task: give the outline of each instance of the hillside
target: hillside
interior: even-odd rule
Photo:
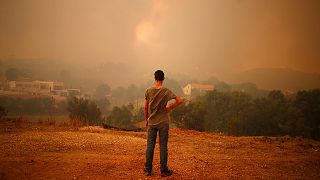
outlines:
[[[240,83],[241,82],[248,82],[255,83],[259,88],[264,89],[273,90],[271,89],[292,90],[307,89],[320,88],[320,74],[316,74],[306,73],[290,69],[282,68],[258,68],[256,69],[252,69],[238,74],[233,77],[232,81]]]
[[[95,127],[88,127],[78,128],[66,126],[35,124],[19,121],[6,121],[1,123],[0,130],[0,179],[131,179],[143,179],[160,178],[159,169],[159,155],[158,144],[156,148],[154,166],[154,173],[151,178],[144,176],[143,171],[145,151],[146,136],[144,132],[125,132]],[[255,179],[319,179],[320,163],[320,142],[298,138],[282,137],[231,137],[220,134],[206,133],[176,129],[171,129],[169,140],[169,166],[174,170],[174,174],[167,179],[224,179],[228,178]]]

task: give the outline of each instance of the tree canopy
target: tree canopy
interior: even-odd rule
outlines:
[[[320,89],[313,89],[315,90],[300,91],[295,94],[290,96],[286,96],[280,91],[271,91],[267,97],[252,98],[251,96],[243,92],[223,92],[215,91],[209,92],[205,95],[193,101],[185,103],[172,112],[173,121],[178,127],[203,131],[216,131],[234,135],[267,135],[272,136],[283,135],[302,136],[315,139],[320,139]]]
[[[111,89],[109,85],[105,84],[101,84],[97,86],[95,93],[95,97],[98,99],[102,99],[106,98],[106,95],[109,95],[111,91]]]
[[[74,97],[68,101],[68,107],[69,115],[70,119],[75,120],[80,120],[80,122],[84,124],[93,125],[100,124],[101,122],[101,114],[100,110],[95,103],[96,102],[90,101],[87,99]]]

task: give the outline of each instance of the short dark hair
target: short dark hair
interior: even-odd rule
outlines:
[[[164,79],[164,72],[161,70],[157,70],[156,72],[155,70],[154,77],[156,81],[163,81]]]

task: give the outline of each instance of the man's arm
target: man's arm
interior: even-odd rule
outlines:
[[[144,102],[144,119],[146,127],[148,126],[148,111],[149,107],[148,109],[149,105],[149,103],[146,99]]]
[[[176,96],[175,101],[175,103],[171,105],[170,106],[165,108],[165,111],[168,112],[169,112],[181,104],[182,102],[181,98],[178,96]]]

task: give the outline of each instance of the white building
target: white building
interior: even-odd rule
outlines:
[[[40,95],[51,95],[52,93],[52,91],[59,90],[64,90],[64,86],[63,82],[45,81],[41,81],[35,80],[37,81],[10,81],[9,83],[9,87],[12,91],[16,91],[24,93]]]
[[[189,98],[193,98],[197,96],[204,95],[205,95],[205,93],[209,91],[213,91],[214,90],[214,86],[213,85],[203,84],[188,84],[183,88],[183,92],[185,96]]]

